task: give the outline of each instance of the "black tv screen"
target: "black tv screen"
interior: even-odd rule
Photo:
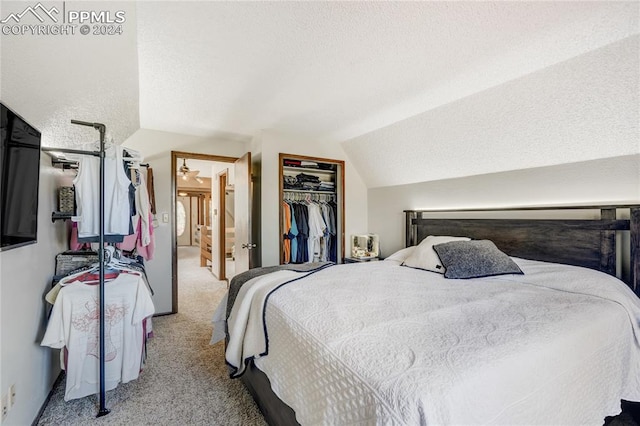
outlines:
[[[0,102],[0,198],[1,202],[0,215],[0,250],[6,250],[37,242],[38,193],[39,183],[41,133],[8,107]]]

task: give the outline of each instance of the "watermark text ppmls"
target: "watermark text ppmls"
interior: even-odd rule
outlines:
[[[16,3],[17,10],[7,11],[0,19],[1,34],[6,36],[33,35],[119,35],[123,34],[126,21],[126,11],[117,9],[111,10],[95,10],[77,9],[72,7],[73,3],[61,2],[54,2]]]

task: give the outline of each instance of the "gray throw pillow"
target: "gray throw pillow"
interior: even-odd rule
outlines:
[[[443,265],[446,269],[444,274],[445,278],[463,279],[470,278],[476,278],[506,274],[524,274],[516,263],[506,254],[498,249],[492,241],[488,240],[473,240],[471,241],[456,241],[435,245],[433,247],[440,259]]]

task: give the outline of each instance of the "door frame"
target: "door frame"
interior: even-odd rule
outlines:
[[[218,182],[218,211],[219,209],[218,232],[219,237],[218,246],[218,257],[216,260],[219,265],[218,269],[219,273],[218,279],[221,281],[226,280],[226,198],[225,194],[228,178],[228,169],[227,169],[217,174]],[[212,262],[214,261],[212,257]]]
[[[177,224],[176,215],[177,193],[177,187],[176,174],[178,170],[177,164],[177,159],[180,158],[218,162],[229,163],[234,163],[239,157],[232,157],[216,155],[197,153],[178,151],[171,151],[171,230],[172,274],[172,305],[171,314],[178,313],[178,273],[177,250]]]

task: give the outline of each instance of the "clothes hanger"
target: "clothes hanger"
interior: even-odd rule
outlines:
[[[141,275],[140,271],[128,267],[130,263],[122,254],[122,252],[113,246],[109,245],[103,249],[103,260],[105,267],[105,282],[111,281],[117,277],[120,272],[124,272]],[[80,281],[86,284],[93,284],[99,282],[99,279],[96,279],[95,271],[99,268],[99,263],[97,263],[92,265],[89,269],[63,278],[59,283],[63,286],[71,282]]]

